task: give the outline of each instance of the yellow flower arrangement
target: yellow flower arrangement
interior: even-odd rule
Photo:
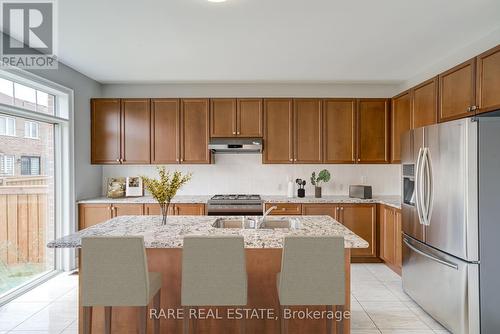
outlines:
[[[168,171],[163,167],[157,167],[159,179],[150,178],[146,176],[141,176],[145,187],[159,204],[162,212],[163,219],[161,224],[165,225],[169,207],[172,199],[180,188],[191,179],[192,175],[191,173],[183,175],[179,170],[172,173]]]

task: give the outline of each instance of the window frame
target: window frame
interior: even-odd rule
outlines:
[[[24,126],[24,138],[31,139],[39,139],[39,123],[31,120],[26,120]],[[36,129],[36,136],[32,136],[32,130],[35,129]],[[29,128],[27,132],[26,130],[28,125]]]
[[[5,114],[0,114],[0,119],[4,119],[5,121],[5,133],[0,133],[0,135],[5,136],[15,137],[16,135],[16,126],[17,126],[16,122],[16,118]],[[11,134],[8,133],[8,120],[12,120],[13,122],[13,128],[12,126],[13,133]]]
[[[5,177],[10,176],[14,176],[15,174],[15,155],[5,154],[0,154],[0,170],[3,171],[0,175],[1,176]],[[6,159],[7,158],[11,158],[12,160],[12,164],[11,166],[12,170],[11,174],[5,173]]]
[[[20,165],[21,163],[20,174],[22,176],[38,176],[42,175],[41,172],[41,158],[40,156],[28,155],[22,155],[20,158]],[[29,164],[28,168],[29,172],[29,174],[23,174],[23,159],[27,159]],[[36,159],[37,161],[38,159],[38,174],[34,174],[32,173],[33,167],[32,161]]]

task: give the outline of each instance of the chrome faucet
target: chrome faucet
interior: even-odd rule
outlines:
[[[278,208],[276,207],[278,206],[271,206],[269,209],[264,212],[262,217],[259,222],[258,220],[255,225],[255,229],[261,228],[260,227],[264,221],[266,217],[270,214],[270,212]]]

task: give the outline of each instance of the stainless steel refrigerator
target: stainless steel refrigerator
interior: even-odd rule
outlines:
[[[482,117],[458,120],[415,129],[404,134],[402,140],[402,189],[403,261],[402,278],[404,291],[428,313],[454,334],[496,333],[500,332],[500,312],[497,306],[500,300],[500,117]]]

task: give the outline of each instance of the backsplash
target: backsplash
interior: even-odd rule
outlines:
[[[172,171],[177,170],[184,172],[193,172],[193,179],[179,191],[178,195],[212,195],[218,193],[252,193],[264,195],[286,195],[288,177],[307,179],[306,196],[314,196],[314,188],[310,183],[310,176],[313,171],[317,172],[323,169],[329,170],[332,175],[332,180],[323,185],[323,195],[348,195],[348,184],[365,184],[373,186],[373,195],[400,195],[401,189],[401,176],[400,165],[317,165],[261,164],[262,156],[258,154],[220,154],[214,156],[216,163],[209,165],[168,165],[167,169]],[[103,195],[105,191],[105,182],[108,177],[131,176],[143,175],[152,176],[157,175],[155,166],[147,165],[137,166],[103,166]]]

